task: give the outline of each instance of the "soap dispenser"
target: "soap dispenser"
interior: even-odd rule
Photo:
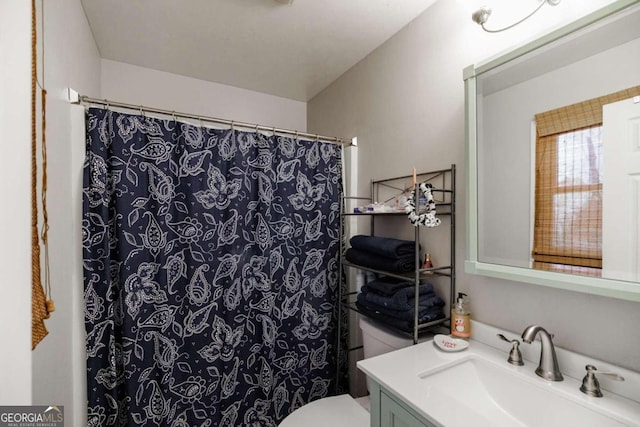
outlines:
[[[470,312],[466,300],[467,295],[459,291],[457,300],[451,312],[451,335],[456,337],[469,338],[471,334]]]

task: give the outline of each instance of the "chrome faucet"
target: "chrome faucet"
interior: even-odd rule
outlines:
[[[539,365],[535,372],[539,376],[550,381],[562,381],[563,377],[559,369],[556,354],[551,335],[546,330],[540,326],[532,325],[526,328],[522,335],[522,340],[525,342],[530,344],[539,332],[541,340],[541,353]]]

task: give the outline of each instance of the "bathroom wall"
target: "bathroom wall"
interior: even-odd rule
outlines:
[[[551,28],[570,21],[611,2],[607,0],[564,0],[556,7],[545,7],[534,17],[514,29],[498,34],[485,33],[469,19],[471,12],[483,2],[464,0],[439,0],[405,28],[342,76],[308,103],[308,127],[310,131],[350,137],[357,135],[359,144],[359,192],[368,195],[368,181],[373,179],[410,174],[414,165],[421,171],[439,169],[454,163],[458,165],[457,226],[457,287],[471,296],[472,318],[519,334],[528,324],[539,323],[553,332],[558,346],[635,370],[640,370],[640,342],[632,337],[635,326],[640,324],[640,304],[636,303],[509,281],[465,274],[463,267],[465,252],[465,194],[464,107],[463,68],[497,54],[513,45],[530,39]],[[493,11],[497,18],[500,10],[497,6]]]
[[[100,70],[98,54],[79,2],[75,0],[60,0],[53,4],[45,2],[46,28],[39,27],[39,79],[47,89],[47,120],[50,241],[52,290],[57,310],[46,323],[49,334],[32,353],[30,320],[31,314],[30,176],[30,78],[31,2],[9,0],[0,3],[0,48],[3,64],[0,79],[2,112],[0,119],[3,138],[0,157],[0,196],[4,203],[0,212],[1,244],[0,268],[3,272],[2,297],[0,303],[2,354],[0,358],[1,377],[0,400],[1,404],[64,404],[69,425],[74,425],[72,398],[82,383],[73,367],[77,358],[72,349],[82,333],[74,315],[80,311],[80,283],[72,272],[77,271],[81,261],[68,255],[79,245],[79,236],[73,232],[74,201],[69,190],[72,186],[70,106],[65,100],[66,88],[72,86],[87,93],[99,95]],[[46,67],[43,75],[42,56],[42,33],[46,38]],[[38,17],[43,15],[38,1]]]
[[[79,113],[80,107],[70,105],[67,99],[67,88],[71,87],[83,94],[100,97],[100,61],[99,54],[79,0],[59,0],[55,2],[37,2],[39,26],[44,22],[44,31],[39,27],[40,47],[44,36],[44,67],[40,61],[39,69],[44,71],[44,84],[47,91],[47,123],[46,130],[48,162],[48,206],[50,230],[49,234],[52,296],[56,305],[56,310],[46,322],[49,334],[32,353],[32,404],[46,405],[53,404],[64,405],[66,425],[83,425],[86,411],[84,403],[86,385],[84,347],[83,305],[80,222],[81,208],[79,195],[81,180],[80,170],[83,160],[84,149],[83,141],[73,138],[74,126],[73,117]],[[44,21],[42,19],[42,4],[44,4]]]
[[[102,98],[110,99],[137,105],[141,104],[164,109],[196,114],[249,123],[253,123],[285,129],[306,131],[306,103],[289,99],[225,85],[191,78],[108,60],[102,60]]]
[[[0,68],[0,131],[2,135],[0,146],[0,199],[2,203],[0,214],[0,268],[2,275],[0,285],[0,339],[3,349],[0,353],[0,403],[5,404],[29,404],[31,400],[31,346],[30,331],[31,302],[30,217],[30,71],[30,3],[23,0],[5,0],[0,3],[0,57],[2,61]]]

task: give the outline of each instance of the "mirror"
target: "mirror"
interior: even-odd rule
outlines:
[[[597,277],[532,269],[532,253],[534,232],[536,131],[534,115],[640,85],[640,0],[619,0],[577,21],[495,59],[465,69],[466,113],[466,129],[468,168],[467,260],[465,267],[467,272],[631,300],[640,301],[640,180],[626,192],[616,193],[607,190],[606,172],[603,181],[602,212],[620,212],[619,206],[627,206],[619,218],[627,218],[625,226],[629,240],[619,243],[603,222],[602,268]],[[606,268],[606,261],[624,256],[633,266],[626,271],[620,271],[620,267]],[[612,240],[623,250],[612,256],[606,242]],[[635,120],[633,137],[640,140],[640,115]]]

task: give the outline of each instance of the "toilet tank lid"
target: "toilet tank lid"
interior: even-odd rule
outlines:
[[[385,327],[381,324],[364,317],[360,317],[359,323],[363,334],[367,334],[392,347],[398,349],[407,347],[413,344],[413,340],[405,335],[401,335]],[[423,341],[430,338],[430,337],[419,340]]]

